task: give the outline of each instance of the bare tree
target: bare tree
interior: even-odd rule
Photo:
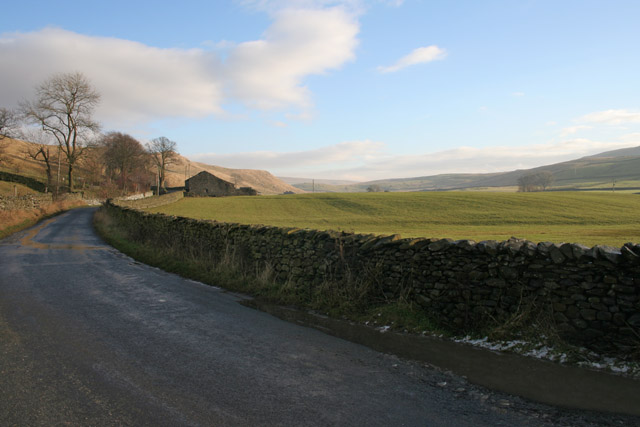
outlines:
[[[103,137],[101,142],[105,149],[103,155],[104,162],[107,168],[107,172],[110,176],[115,177],[123,191],[127,191],[128,184],[132,176],[141,177],[140,170],[146,168],[147,154],[141,143],[129,135],[118,132],[110,132]]]
[[[22,103],[21,110],[27,121],[38,126],[46,133],[52,136],[56,141],[67,161],[68,167],[69,190],[73,191],[73,173],[75,164],[81,157],[90,140],[99,130],[99,125],[92,117],[95,108],[99,103],[100,95],[91,85],[87,78],[81,72],[56,74],[35,88],[36,96],[35,101]]]
[[[14,111],[4,108],[0,108],[0,164],[7,163],[9,159],[5,154],[7,143],[4,139],[12,137],[16,129],[18,121],[17,116]]]
[[[151,155],[154,162],[158,169],[159,182],[158,195],[160,192],[160,188],[165,188],[166,170],[168,165],[176,162],[178,155],[176,149],[177,143],[165,137],[160,137],[154,139],[147,144],[147,150]]]
[[[95,149],[87,150],[84,154],[78,165],[78,171],[83,172],[86,182],[94,186],[100,186],[104,185],[104,174],[106,167],[104,163],[103,150]]]
[[[12,110],[5,108],[0,108],[0,140],[12,137],[12,136],[16,129],[18,124],[18,118],[16,113]]]
[[[30,129],[19,132],[19,136],[22,140],[34,143],[26,151],[26,155],[34,160],[44,163],[47,180],[47,188],[51,190],[53,180],[52,167],[53,163],[58,161],[54,154],[59,154],[59,149],[53,145],[49,135],[40,129]]]
[[[554,180],[554,177],[552,172],[548,171],[542,171],[536,174],[536,176],[538,185],[542,186],[542,191],[544,191],[553,184]]]
[[[518,177],[518,181],[519,191],[522,192],[531,192],[535,190],[535,178],[534,174],[529,174]]]

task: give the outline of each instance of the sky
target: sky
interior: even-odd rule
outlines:
[[[94,115],[105,131],[127,132],[143,143],[162,135],[176,142],[179,153],[192,160],[231,168],[264,169],[278,176],[361,181],[452,173],[486,173],[534,167],[640,144],[640,3],[636,0],[501,0],[346,0],[128,1],[92,2],[67,0],[39,2],[24,0],[3,5],[0,23],[0,107],[15,108],[21,100],[34,99],[34,87],[57,73],[82,72],[103,98]]]

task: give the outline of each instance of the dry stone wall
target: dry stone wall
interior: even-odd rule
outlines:
[[[112,199],[111,202],[121,206],[137,209],[144,209],[162,206],[176,202],[184,197],[184,193],[180,191],[165,194],[160,196],[129,199],[126,198]]]
[[[588,247],[576,244],[535,243],[514,238],[503,242],[439,239],[402,239],[398,236],[382,236],[222,223],[151,214],[110,205],[106,208],[141,240],[153,235],[158,245],[167,242],[190,253],[222,254],[231,252],[242,259],[246,266],[257,271],[268,266],[280,283],[304,287],[320,286],[324,281],[360,280],[369,282],[383,300],[405,299],[419,305],[443,325],[457,332],[478,330],[491,321],[508,318],[521,313],[541,313],[565,339],[601,351],[625,354],[637,351],[640,339],[640,245],[629,243],[619,248],[603,246]]]
[[[37,209],[41,207],[52,203],[52,196],[49,192],[48,194],[36,195],[10,196],[4,196],[0,195],[0,210],[26,210]]]

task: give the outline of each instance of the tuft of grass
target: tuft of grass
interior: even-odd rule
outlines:
[[[640,196],[632,194],[593,192],[492,193],[486,192],[421,192],[417,193],[333,193],[274,196],[214,198],[186,198],[176,203],[147,210],[164,214],[234,223],[254,224],[327,230],[342,230],[360,233],[387,234],[400,234],[404,237],[415,237],[484,240],[506,240],[513,236],[537,242],[545,241],[620,246],[629,241],[640,242]]]
[[[358,316],[355,320],[368,325],[402,331],[410,333],[421,334],[428,333],[443,336],[451,336],[451,332],[444,328],[434,319],[427,315],[424,309],[413,304],[403,301],[394,301],[389,303],[369,308],[366,312]]]

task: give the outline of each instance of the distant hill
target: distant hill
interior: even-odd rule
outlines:
[[[281,194],[287,192],[301,193],[305,191],[285,183],[266,171],[247,169],[232,169],[190,161],[183,156],[179,156],[177,162],[169,166],[167,176],[167,187],[179,187],[184,186],[185,178],[192,176],[202,171],[207,171],[225,180],[233,183],[240,187],[247,186],[252,187],[262,194]],[[31,159],[27,153],[37,145],[17,139],[8,138],[2,141],[4,161],[0,165],[0,170],[27,176],[45,182],[46,178],[44,163]],[[76,169],[76,177],[90,181],[92,175],[96,174],[96,163],[79,162]],[[52,157],[56,158],[58,150],[57,146],[49,146]],[[63,157],[61,179],[66,176],[65,163]],[[99,148],[88,149],[94,156],[99,155]],[[56,174],[57,166],[57,159],[53,163],[54,174]]]
[[[262,194],[268,195],[273,194],[282,194],[286,192],[302,193],[305,191],[288,184],[284,182],[267,171],[262,170],[244,169],[233,169],[196,162],[192,162],[183,156],[179,156],[178,161],[174,164],[170,165],[167,175],[167,186],[174,187],[184,186],[185,178],[193,176],[202,171],[207,171],[225,180],[234,184],[238,187],[252,187]]]
[[[636,147],[621,149],[600,153],[592,156],[585,157],[588,158],[592,158],[615,157],[629,157],[640,156],[640,146]]]
[[[326,184],[331,185],[345,185],[358,184],[358,181],[348,180],[319,179],[300,178],[292,177],[277,177],[281,180],[288,184],[294,185],[297,184],[308,183],[312,184],[315,180],[315,184],[320,185]]]
[[[574,160],[530,169],[498,173],[482,174],[446,174],[409,178],[377,180],[352,184],[341,185],[315,184],[316,191],[337,192],[364,192],[371,186],[376,186],[385,191],[429,191],[452,190],[474,190],[483,189],[513,191],[517,190],[518,180],[521,176],[542,171],[551,171],[554,177],[553,189],[580,189],[611,188],[615,179],[617,188],[624,187],[640,187],[640,147],[633,147],[603,153]],[[294,185],[307,191],[311,191],[311,182],[307,182]]]
[[[589,156],[574,160],[531,169],[489,174],[446,174],[409,178],[379,180],[357,183],[352,181],[316,179],[313,186],[311,179],[297,178],[285,178],[288,183],[266,171],[249,169],[232,169],[190,161],[179,155],[178,162],[170,166],[167,176],[167,185],[171,187],[179,187],[184,185],[185,178],[192,176],[201,171],[207,171],[239,186],[249,186],[264,194],[281,194],[287,192],[301,193],[306,191],[327,192],[365,192],[369,186],[377,186],[384,191],[422,191],[471,190],[516,191],[518,178],[525,175],[542,171],[552,171],[555,180],[551,189],[587,189],[612,188],[615,179],[615,188],[640,187],[640,147],[630,147]],[[35,144],[18,140],[5,140],[4,156],[6,160],[0,165],[0,169],[45,181],[44,166],[42,162],[35,161],[26,154]],[[99,165],[86,163],[78,165],[76,176],[90,182],[96,173],[100,174]],[[57,147],[51,147],[52,154],[57,151]],[[65,176],[63,160],[62,179]]]

